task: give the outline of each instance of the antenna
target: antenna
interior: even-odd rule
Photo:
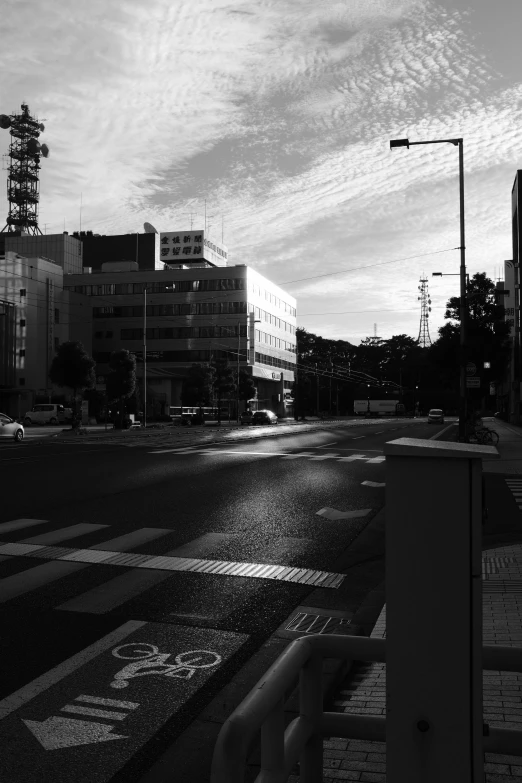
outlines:
[[[24,101],[21,105],[22,113],[8,115],[0,114],[0,128],[10,129],[11,140],[9,151],[8,179],[7,188],[9,207],[9,213],[3,231],[10,232],[20,230],[21,233],[37,235],[42,233],[38,225],[39,175],[41,157],[47,158],[49,154],[48,146],[37,141],[41,133],[45,130],[45,126],[29,113],[28,105]]]
[[[81,231],[81,224],[82,206],[82,194],[81,192],[80,209],[80,233]]]
[[[195,216],[199,213],[194,213],[190,212],[192,213],[185,213],[189,215],[190,219],[190,229],[192,232],[193,224],[193,216]]]
[[[431,298],[429,298],[428,287],[428,279],[421,276],[419,282],[422,284],[417,287],[420,294],[417,301],[421,301],[421,312],[418,338],[417,342],[419,346],[425,348],[431,345],[431,339],[429,333],[429,328],[428,321],[431,310]]]

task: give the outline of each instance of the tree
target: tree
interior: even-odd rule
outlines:
[[[186,378],[184,378],[182,386],[182,404],[190,406],[199,406],[201,416],[201,408],[210,404],[212,400],[215,371],[214,367],[197,363],[193,363]]]
[[[106,379],[107,395],[109,403],[118,403],[119,426],[122,427],[125,410],[125,400],[131,397],[134,393],[136,385],[136,360],[135,355],[124,349],[112,351],[109,360],[109,366],[111,370]]]
[[[78,409],[77,400],[78,394],[86,389],[95,387],[96,379],[94,368],[96,363],[86,352],[82,343],[74,341],[61,343],[52,362],[48,377],[52,383],[62,388],[68,388],[72,390],[73,398],[73,416],[72,425],[73,429],[78,429],[81,422],[81,414]]]
[[[466,286],[468,309],[465,360],[475,363],[480,372],[483,388],[485,383],[498,382],[504,377],[509,359],[509,342],[510,324],[504,320],[505,307],[497,302],[495,283],[484,273],[475,273]],[[439,328],[439,338],[429,349],[430,360],[437,364],[445,381],[451,380],[454,388],[458,388],[460,360],[460,297],[453,297],[448,301],[445,317],[450,322]],[[490,370],[484,370],[484,362],[490,362]],[[484,391],[475,393],[476,397],[485,397]],[[469,390],[471,398],[474,390]]]
[[[240,369],[239,374],[239,399],[247,403],[256,397],[256,387],[252,377],[245,369]]]
[[[236,385],[233,371],[228,360],[225,356],[224,358],[218,358],[213,360],[211,365],[215,369],[214,389],[214,393],[217,399],[218,415],[218,424],[221,424],[221,403],[223,399],[228,399],[231,394],[236,390]]]

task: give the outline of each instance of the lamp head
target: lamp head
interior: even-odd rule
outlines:
[[[442,276],[443,273],[438,272],[434,272],[433,271],[432,276]]]
[[[409,150],[409,139],[405,138],[407,139],[396,139],[390,140],[390,149],[393,149],[395,147],[407,147]]]

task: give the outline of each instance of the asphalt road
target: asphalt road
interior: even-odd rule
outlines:
[[[108,442],[64,444],[50,441],[1,444],[2,502],[0,509],[0,610],[2,614],[0,697],[1,779],[24,783],[38,779],[44,783],[135,781],[264,642],[317,587],[327,596],[341,593],[349,611],[354,612],[376,577],[370,567],[357,570],[357,584],[336,570],[336,563],[384,503],[385,462],[382,454],[384,442],[401,436],[429,437],[444,427],[420,421],[389,420],[300,429],[222,433],[213,437],[214,444],[167,442],[163,434],[133,443],[133,448]]]

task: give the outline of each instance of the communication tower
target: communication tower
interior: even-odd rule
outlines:
[[[431,340],[429,332],[429,325],[428,321],[431,310],[431,299],[429,298],[428,287],[428,279],[422,276],[419,280],[420,284],[418,288],[420,295],[417,300],[421,302],[421,314],[420,319],[419,334],[417,342],[419,346],[424,348],[431,346]]]
[[[10,129],[11,139],[8,156],[10,160],[8,167],[7,195],[9,203],[9,214],[2,232],[23,232],[35,235],[42,233],[38,225],[39,180],[40,160],[42,155],[46,159],[49,155],[48,145],[38,143],[39,134],[45,130],[44,125],[30,115],[27,104],[21,103],[21,114],[0,115],[0,128]]]

